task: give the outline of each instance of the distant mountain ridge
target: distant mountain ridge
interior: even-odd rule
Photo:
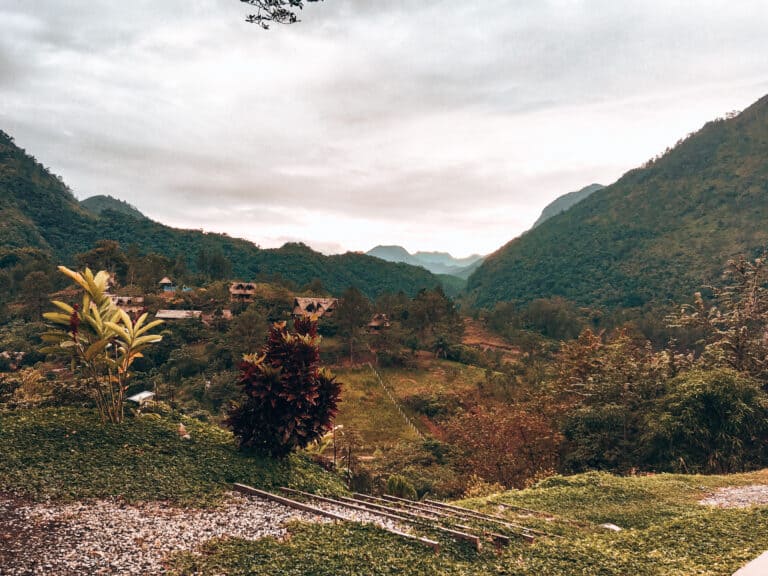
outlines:
[[[425,268],[434,274],[449,275],[466,279],[471,273],[482,261],[484,257],[476,254],[463,258],[455,258],[446,252],[429,252],[419,251],[412,254],[402,247],[397,245],[379,245],[370,250],[365,254],[387,261],[404,263]]]
[[[107,197],[97,197],[98,211],[93,209],[93,198],[79,203],[61,178],[52,174],[32,156],[15,144],[12,137],[0,130],[0,268],[24,260],[74,265],[74,255],[91,250],[98,239],[116,240],[125,248],[134,243],[142,252],[155,252],[173,259],[180,258],[191,272],[197,271],[197,256],[202,253],[220,253],[231,262],[233,277],[249,280],[259,277],[280,276],[300,286],[318,278],[332,294],[339,295],[348,287],[354,286],[373,299],[386,290],[414,295],[422,288],[431,289],[441,284],[440,279],[423,268],[389,262],[356,253],[325,256],[302,244],[287,244],[278,249],[261,249],[251,242],[218,234],[172,228],[146,218],[137,210],[123,202]]]
[[[600,184],[594,183],[579,190],[562,195],[546,206],[539,217],[533,225],[533,228],[535,228],[547,220],[567,210],[579,202],[585,199],[595,192],[604,188],[605,186]]]
[[[711,122],[661,156],[627,173],[618,180],[513,240],[491,255],[468,280],[468,289],[477,305],[490,306],[499,301],[529,302],[537,298],[561,296],[583,306],[634,307],[687,301],[702,285],[722,282],[721,272],[728,259],[742,253],[754,258],[768,245],[768,95],[737,115]]]

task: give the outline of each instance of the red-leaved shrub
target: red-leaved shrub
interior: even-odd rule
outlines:
[[[266,344],[261,353],[244,357],[240,367],[244,398],[230,409],[227,422],[238,440],[241,449],[278,457],[284,456],[297,448],[303,448],[329,430],[337,411],[341,385],[330,372],[320,367],[319,340],[316,321],[300,319],[295,322],[293,332],[289,332],[285,322],[275,323],[270,330]]]

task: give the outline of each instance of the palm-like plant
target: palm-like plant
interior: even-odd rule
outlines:
[[[148,333],[151,329],[161,324],[161,320],[147,321],[148,316],[145,312],[135,322],[129,315],[114,304],[107,293],[108,272],[102,271],[95,274],[89,269],[81,273],[59,265],[59,270],[83,289],[82,303],[71,306],[61,301],[51,301],[58,311],[45,313],[43,317],[58,328],[43,334],[43,340],[51,345],[44,349],[45,352],[70,352],[74,368],[79,368],[96,402],[103,422],[120,423],[124,416],[124,400],[132,364],[148,346],[161,340],[161,335]]]

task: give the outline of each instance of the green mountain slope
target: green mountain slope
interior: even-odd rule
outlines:
[[[126,202],[110,196],[96,195],[80,201],[80,205],[87,210],[99,215],[108,210],[119,212],[138,218],[147,218],[137,208]]]
[[[123,209],[119,201],[100,202],[102,209],[100,214],[84,209],[60,178],[53,175],[42,165],[15,144],[10,136],[0,130],[0,265],[16,251],[32,247],[49,254],[54,262],[73,264],[73,255],[89,250],[99,238],[116,240],[124,247],[135,243],[143,252],[157,252],[172,258],[180,255],[185,259],[189,270],[195,271],[197,255],[202,251],[223,253],[231,261],[234,276],[248,281],[260,274],[279,275],[302,286],[317,277],[331,293],[339,294],[350,286],[355,286],[371,298],[385,291],[402,291],[412,296],[421,289],[437,287],[441,282],[427,270],[405,264],[395,264],[360,254],[349,253],[335,256],[324,256],[301,244],[288,244],[278,249],[262,250],[252,243],[223,235],[171,228]]]
[[[568,193],[559,197],[545,207],[539,217],[533,225],[533,229],[550,218],[558,214],[567,210],[579,202],[585,199],[593,193],[605,187],[600,184],[592,184],[577,191]]]
[[[647,303],[685,300],[704,283],[716,281],[726,259],[740,253],[756,254],[768,243],[768,97],[764,97],[738,116],[711,122],[661,157],[625,174],[621,179],[519,237],[492,254],[469,279],[468,288],[479,305],[488,306],[496,302],[510,300],[526,302],[539,297],[562,296],[582,305],[637,306]]]

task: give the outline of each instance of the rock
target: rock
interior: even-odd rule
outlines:
[[[600,524],[600,527],[605,529],[608,530],[618,532],[623,530],[622,528],[614,524],[610,523],[602,523],[604,524]]]

